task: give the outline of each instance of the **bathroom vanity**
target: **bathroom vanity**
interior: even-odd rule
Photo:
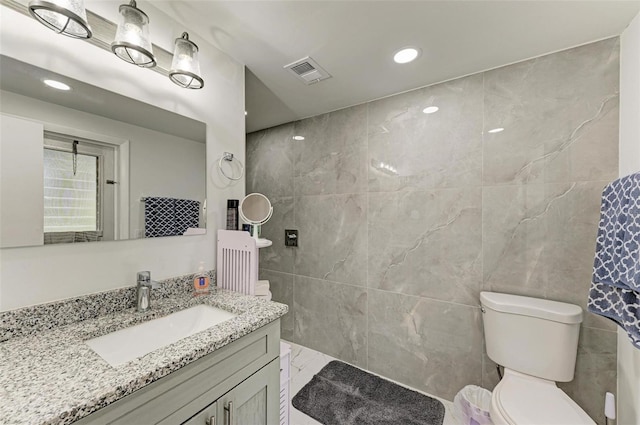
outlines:
[[[279,423],[279,319],[190,364],[77,422],[78,425],[93,424],[164,424],[217,425],[246,424],[261,425]]]
[[[167,284],[155,294],[151,309],[145,313],[138,313],[133,306],[135,287],[60,302],[0,313],[0,422],[27,424],[195,424],[210,425],[279,423],[279,364],[280,317],[288,311],[285,305],[218,289],[209,295],[195,297],[187,291],[188,278],[172,286]],[[203,304],[225,310],[234,314],[233,318],[114,367],[89,347],[87,341],[198,306]]]

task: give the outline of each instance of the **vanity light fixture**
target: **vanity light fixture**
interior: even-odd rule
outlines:
[[[28,9],[30,13],[34,18],[47,27],[58,33],[74,38],[89,39],[93,35],[88,22],[83,0],[52,0],[48,1],[40,0],[31,0],[28,5]]]
[[[489,132],[487,133],[495,134],[493,133],[498,133],[504,131],[504,128],[498,127],[500,128],[495,128],[487,131]]]
[[[292,137],[294,139],[292,140],[301,141],[306,139],[304,138],[306,137],[297,135]]]
[[[59,90],[67,91],[71,89],[72,88],[68,85],[56,80],[47,79],[43,80],[43,83],[49,87]]]
[[[431,114],[436,112],[440,109],[436,106],[431,106],[424,108],[422,112],[426,114]]]
[[[136,7],[136,0],[131,0],[129,4],[124,4],[120,5],[119,10],[121,17],[117,29],[115,39],[111,44],[112,51],[120,58],[129,63],[148,68],[156,66],[156,60],[152,52],[152,46],[149,35],[149,18],[144,12]]]
[[[196,89],[202,89],[204,82],[200,74],[200,67],[198,57],[198,46],[190,40],[187,32],[183,32],[181,37],[175,40],[175,48],[171,68],[169,75],[171,81],[183,88]]]
[[[396,63],[403,64],[411,62],[417,58],[420,54],[420,49],[413,47],[407,47],[400,50],[395,53],[393,58]]]

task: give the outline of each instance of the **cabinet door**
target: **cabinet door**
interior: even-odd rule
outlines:
[[[218,407],[217,402],[213,402],[208,406],[196,415],[187,421],[182,424],[185,425],[222,425],[222,417],[219,422],[217,418],[217,413]]]
[[[218,406],[218,418],[224,418],[224,422],[217,425],[270,425],[279,423],[279,359],[275,359],[236,387],[217,400]]]

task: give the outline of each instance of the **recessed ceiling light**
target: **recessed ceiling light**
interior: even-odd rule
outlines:
[[[424,110],[423,108],[423,113],[427,114],[431,114],[436,112],[440,109],[436,106],[432,106],[428,107],[427,106]]]
[[[498,133],[504,131],[504,128],[495,128],[487,131],[489,132],[487,133]]]
[[[52,88],[60,90],[64,90],[66,91],[71,89],[72,88],[68,85],[64,83],[55,80],[47,79],[42,81],[44,82],[43,83],[48,86]]]
[[[305,140],[305,137],[304,136],[300,136],[296,135],[297,136],[293,136],[293,139],[299,141]]]
[[[420,50],[414,47],[407,47],[400,50],[395,53],[393,58],[396,63],[403,64],[408,63],[416,59],[420,55]]]

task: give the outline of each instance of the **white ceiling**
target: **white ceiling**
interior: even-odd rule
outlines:
[[[54,104],[84,112],[123,122],[202,143],[206,143],[206,125],[201,122],[155,106],[71,78],[0,54],[0,89]],[[67,84],[73,88],[69,91],[63,91],[46,88],[42,82],[46,79],[53,79]]]
[[[400,92],[470,74],[620,34],[640,9],[639,1],[318,1],[154,1],[155,6],[182,22],[190,30],[248,66],[246,92],[247,132],[331,111]],[[333,76],[329,79],[307,87],[282,66],[309,55]],[[423,54],[415,61],[404,66],[391,61],[394,51],[408,45],[420,47]]]

